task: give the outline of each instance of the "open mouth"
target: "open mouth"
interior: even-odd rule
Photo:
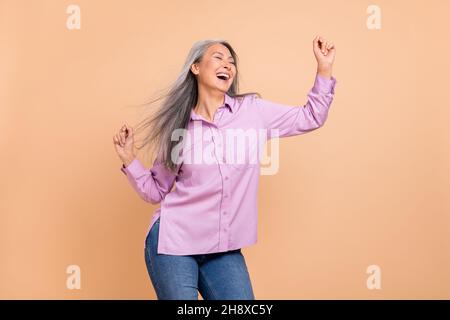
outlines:
[[[228,74],[224,73],[219,73],[216,75],[218,79],[225,81],[229,80],[230,76]]]

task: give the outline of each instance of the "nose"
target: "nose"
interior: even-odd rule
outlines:
[[[229,70],[231,70],[231,63],[227,63],[224,65],[224,69],[225,68]]]

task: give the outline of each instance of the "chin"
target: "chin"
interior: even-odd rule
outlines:
[[[224,84],[219,87],[226,88],[228,88],[232,85],[230,84],[226,83],[228,84]]]

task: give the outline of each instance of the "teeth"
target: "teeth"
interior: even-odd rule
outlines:
[[[217,76],[221,76],[222,75],[226,77],[228,79],[229,79],[229,75],[224,73],[218,73]]]

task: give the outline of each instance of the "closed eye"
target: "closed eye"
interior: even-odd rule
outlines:
[[[234,61],[230,61],[230,64],[231,62],[234,66],[235,62]],[[214,57],[217,58],[221,60],[223,59],[220,57],[216,57],[218,56]]]

